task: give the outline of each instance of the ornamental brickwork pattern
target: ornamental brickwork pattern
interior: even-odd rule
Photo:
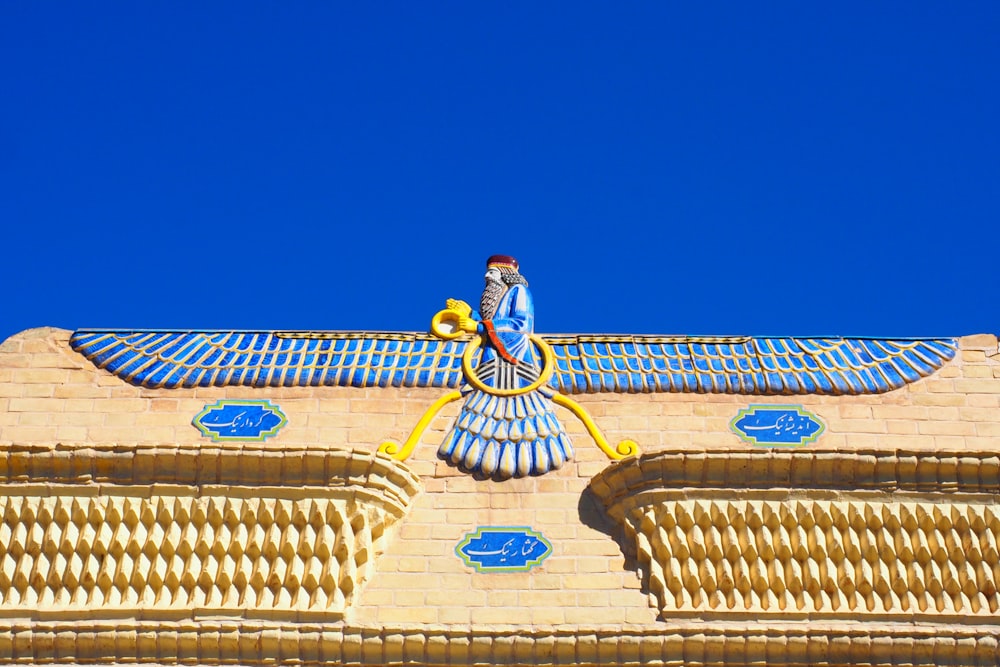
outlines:
[[[870,614],[912,617],[924,614],[993,616],[1000,606],[997,590],[1000,573],[997,544],[1000,539],[1000,509],[995,505],[956,503],[803,500],[785,501],[753,500],[724,501],[688,500],[652,506],[630,520],[640,562],[648,569],[650,590],[655,594],[663,613],[694,611],[742,611],[771,616],[814,612],[852,617]]]
[[[0,610],[68,609],[122,611],[127,609],[304,610],[342,613],[373,570],[374,556],[380,551],[386,516],[349,499],[235,497],[231,495],[130,497],[121,495],[83,496],[0,496]]]

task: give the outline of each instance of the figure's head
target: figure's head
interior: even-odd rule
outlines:
[[[527,286],[527,282],[520,274],[518,270],[519,266],[517,260],[507,255],[493,255],[487,259],[487,270],[485,275],[486,283],[480,302],[480,315],[485,319],[491,319],[495,314],[500,301],[504,294],[510,286],[519,284]]]
[[[519,272],[519,265],[516,259],[510,256],[504,255],[493,255],[487,259],[487,267],[486,278],[488,282],[491,280],[497,281],[509,286],[519,284],[527,285],[527,282]]]

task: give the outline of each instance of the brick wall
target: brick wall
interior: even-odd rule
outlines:
[[[436,449],[459,409],[453,402],[435,419],[406,465],[421,477],[424,490],[403,522],[348,620],[363,624],[401,623],[515,625],[644,625],[656,623],[656,610],[642,589],[633,564],[627,562],[606,518],[585,491],[588,481],[610,463],[570,412],[557,408],[572,436],[577,456],[570,465],[542,477],[497,482],[477,481],[436,459]],[[430,404],[445,392],[435,389],[272,388],[225,388],[150,390],[134,387],[94,367],[68,347],[69,331],[34,328],[0,344],[0,446],[72,447],[98,444],[198,446],[210,443],[190,422],[204,406],[222,398],[265,398],[280,406],[289,422],[276,436],[253,448],[375,449],[386,439],[402,442]],[[644,453],[665,449],[715,450],[752,448],[730,430],[729,423],[742,407],[763,403],[802,405],[825,421],[826,430],[809,449],[1000,450],[1000,357],[994,335],[963,337],[958,357],[934,375],[888,394],[869,396],[735,396],[708,394],[596,394],[577,397],[612,443],[628,438],[636,441]],[[453,552],[466,533],[487,525],[531,526],[552,542],[553,554],[531,572],[504,574],[473,573]]]

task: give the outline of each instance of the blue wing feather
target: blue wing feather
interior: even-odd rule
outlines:
[[[563,393],[625,392],[683,392],[749,394],[862,394],[887,392],[931,374],[956,355],[956,339],[779,338],[703,338],[626,336],[544,336],[553,350],[555,370],[549,385]],[[460,387],[463,380],[461,360],[466,341],[444,341],[425,334],[362,332],[307,333],[263,332],[188,332],[80,330],[72,335],[71,346],[98,366],[131,383],[150,388],[248,386]]]
[[[457,388],[462,382],[461,357],[466,341],[443,341],[425,334],[346,332],[316,334],[275,332],[149,332],[82,330],[74,333],[70,341],[72,348],[100,367],[133,384],[150,388],[229,386],[277,386],[432,387]]]
[[[684,392],[746,394],[821,394],[834,395],[880,393],[896,389],[933,373],[954,357],[958,346],[957,339],[792,338],[703,338],[643,336],[546,336],[555,357],[555,372],[550,382],[553,388],[564,393],[623,392]]]

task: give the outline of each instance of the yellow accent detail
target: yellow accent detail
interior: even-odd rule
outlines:
[[[460,337],[466,333],[459,326],[459,322],[461,315],[456,311],[449,309],[444,309],[437,312],[433,317],[431,321],[431,331],[436,337],[447,340],[451,340]],[[450,330],[442,328],[443,323],[451,325],[452,329]]]
[[[454,311],[465,317],[469,317],[472,312],[472,307],[466,302],[462,300],[448,299],[446,302],[447,309]]]
[[[495,396],[512,396],[524,394],[535,390],[548,382],[554,371],[554,357],[551,347],[540,337],[530,333],[529,338],[541,353],[543,363],[541,373],[537,379],[525,388],[501,389],[486,386],[476,376],[471,364],[472,357],[483,341],[478,337],[473,338],[467,346],[462,358],[462,366],[466,381],[476,389]]]
[[[434,315],[431,322],[431,331],[435,336],[447,340],[455,339],[466,333],[476,333],[478,323],[470,318],[473,309],[464,301],[449,298],[446,302],[447,307]],[[451,326],[447,329],[443,328],[444,323]]]
[[[613,448],[590,416],[582,406],[565,395],[555,393],[552,398],[553,402],[568,409],[581,420],[590,435],[598,446],[610,459],[619,460],[639,454],[639,447],[637,443],[631,440],[622,440],[617,446]]]
[[[445,405],[461,398],[461,392],[453,391],[441,397],[432,404],[417,423],[402,447],[391,441],[382,442],[377,451],[388,455],[399,461],[405,461],[412,453],[427,427]]]

